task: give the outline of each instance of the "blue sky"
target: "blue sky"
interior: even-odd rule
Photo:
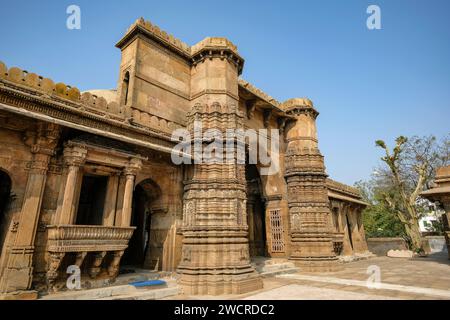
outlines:
[[[116,86],[121,52],[114,46],[134,20],[142,16],[191,45],[208,36],[226,36],[237,45],[240,53],[246,60],[243,74],[244,78],[280,101],[295,97],[310,97],[320,112],[318,123],[320,149],[326,158],[327,171],[332,178],[350,184],[360,179],[367,179],[379,161],[381,150],[374,148],[375,139],[384,139],[391,144],[398,135],[434,135],[441,137],[449,132],[450,100],[450,0],[420,0],[264,1],[114,1],[66,1],[62,0],[46,1],[0,0],[0,59],[10,66],[14,65],[75,86],[83,90],[95,88],[112,88]],[[366,27],[366,9],[371,3],[381,7],[382,29],[369,31]],[[81,30],[67,30],[66,25],[66,9],[71,3],[81,7]]]

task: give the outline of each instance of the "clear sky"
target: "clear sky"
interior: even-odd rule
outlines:
[[[310,97],[321,114],[318,119],[319,143],[326,160],[327,170],[332,178],[350,184],[360,179],[367,179],[378,162],[382,151],[374,147],[375,139],[384,139],[391,144],[397,135],[434,135],[441,137],[450,131],[450,0],[383,0],[247,1],[169,1],[101,1],[60,0],[48,1],[0,0],[0,59],[10,66],[16,66],[83,89],[115,88],[119,72],[120,52],[114,45],[121,37],[131,23],[141,16],[191,45],[208,36],[225,36],[237,45],[240,53],[246,59],[242,77],[280,101],[293,97]],[[66,9],[71,3],[81,7],[81,30],[66,29]],[[376,3],[381,9],[381,30],[368,30],[366,26],[367,6]]]

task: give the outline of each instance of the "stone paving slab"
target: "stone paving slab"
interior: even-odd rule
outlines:
[[[377,257],[366,260],[362,260],[345,264],[344,269],[336,272],[318,274],[298,273],[263,279],[264,288],[258,291],[242,295],[208,296],[191,296],[181,295],[169,298],[202,300],[211,299],[298,299],[363,300],[372,299],[376,300],[383,299],[400,299],[415,300],[438,299],[450,299],[450,262],[445,254],[436,254],[425,258],[415,258],[411,259],[401,258]],[[366,287],[366,282],[369,276],[367,272],[368,268],[373,265],[380,267],[381,281],[385,285],[378,289]],[[296,280],[295,275],[299,275]]]
[[[394,300],[397,298],[388,297],[384,296],[364,294],[332,289],[321,288],[317,288],[313,286],[300,285],[296,284],[291,284],[246,297],[242,300]]]

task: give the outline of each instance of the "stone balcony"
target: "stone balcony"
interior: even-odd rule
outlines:
[[[83,225],[51,225],[47,227],[48,233],[48,252],[82,252],[105,251],[117,251],[124,250],[128,247],[128,242],[132,235],[135,227],[115,227],[111,226]]]
[[[93,255],[89,262],[90,264],[87,269],[90,277],[94,278],[100,273],[102,264],[106,256],[109,255],[107,270],[109,276],[114,277],[117,275],[121,258],[136,227],[123,227],[92,225],[50,225],[47,227],[48,233],[48,245],[47,250],[49,254],[47,273],[47,280],[49,287],[52,287],[59,275],[58,270],[64,258],[67,254],[75,255],[75,260],[74,265],[81,267],[88,253]]]

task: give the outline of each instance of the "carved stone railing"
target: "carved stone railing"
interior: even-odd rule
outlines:
[[[108,253],[113,256],[107,269],[109,276],[114,277],[117,275],[121,258],[136,227],[90,226],[92,225],[51,225],[47,227],[48,233],[48,247],[49,257],[47,273],[47,280],[50,289],[58,277],[58,270],[61,263],[67,253],[76,253],[76,258],[74,264],[80,267],[88,253],[92,253],[94,257],[92,261],[92,265],[88,267],[88,272],[91,278],[95,278],[101,271],[101,264]]]
[[[124,250],[128,247],[128,242],[132,235],[135,227],[123,227],[101,226],[69,225],[52,225],[47,227],[48,233],[48,251],[53,252],[81,252],[104,251],[109,251]]]

